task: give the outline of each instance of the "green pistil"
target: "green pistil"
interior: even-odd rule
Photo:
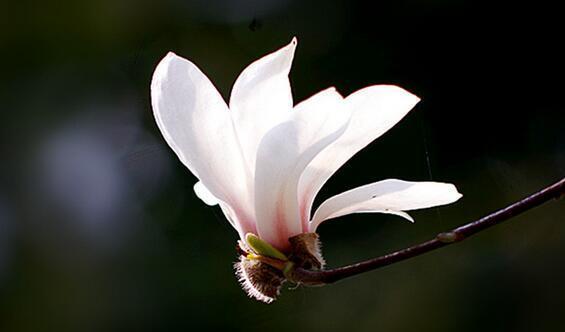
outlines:
[[[249,246],[256,254],[273,258],[284,261],[288,261],[288,257],[268,243],[264,241],[254,234],[248,232],[245,237],[246,242]]]

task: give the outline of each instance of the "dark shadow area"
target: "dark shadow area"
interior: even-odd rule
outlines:
[[[328,266],[333,267],[376,256],[426,239],[441,231],[462,224],[518,199],[565,175],[565,112],[562,104],[564,64],[562,12],[550,1],[515,3],[461,0],[341,1],[182,1],[63,1],[55,2],[10,1],[0,12],[2,51],[0,157],[0,331],[185,331],[189,330],[252,331],[558,331],[563,330],[565,226],[563,202],[551,203],[457,245],[326,287],[285,290],[278,301],[268,306],[248,299],[238,285],[232,269],[237,235],[218,208],[205,206],[193,193],[194,177],[183,167],[161,136],[152,115],[149,97],[150,78],[158,61],[170,50],[196,63],[226,98],[236,77],[247,64],[298,37],[298,47],[290,77],[296,103],[331,85],[345,95],[371,84],[399,84],[423,99],[399,124],[352,159],[331,178],[315,202],[362,184],[389,178],[417,181],[430,180],[455,183],[464,197],[452,206],[411,212],[416,221],[413,225],[394,215],[357,214],[325,222],[319,229]]]

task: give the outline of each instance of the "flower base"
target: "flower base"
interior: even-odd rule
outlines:
[[[237,276],[242,287],[249,296],[265,303],[269,303],[275,300],[279,294],[283,284],[287,281],[294,282],[292,279],[292,272],[293,268],[297,267],[310,270],[320,270],[325,266],[325,262],[321,254],[321,244],[318,234],[314,233],[303,233],[288,239],[291,248],[287,255],[288,259],[284,260],[263,255],[255,251],[246,243],[242,241],[238,242],[239,261],[234,264]]]

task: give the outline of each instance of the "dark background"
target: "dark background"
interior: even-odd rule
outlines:
[[[565,211],[563,201],[550,203],[455,246],[326,287],[285,290],[277,303],[266,305],[247,299],[233,276],[234,247],[237,236],[218,209],[206,206],[192,194],[193,176],[183,167],[161,137],[152,118],[149,100],[150,77],[157,62],[170,50],[195,62],[227,97],[237,74],[250,62],[288,43],[294,35],[300,39],[291,76],[296,102],[332,85],[345,95],[370,84],[395,83],[415,93],[424,100],[391,131],[357,155],[330,180],[317,201],[351,187],[386,178],[453,182],[465,196],[458,203],[442,208],[414,212],[415,225],[388,215],[353,215],[325,223],[320,229],[328,266],[338,266],[369,258],[431,237],[438,232],[466,222],[520,198],[562,177],[565,172],[565,119],[563,107],[563,13],[549,2],[531,1],[524,4],[462,0],[336,1],[249,0],[245,1],[73,1],[3,3],[0,13],[1,73],[0,188],[0,331],[179,331],[217,329],[232,331],[479,331],[555,331],[565,329]]]

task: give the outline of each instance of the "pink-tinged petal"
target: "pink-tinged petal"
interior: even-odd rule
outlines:
[[[226,218],[230,223],[237,231],[241,239],[244,240],[247,233],[251,233],[256,234],[257,232],[256,226],[254,220],[250,219],[243,219],[245,218],[249,218],[249,214],[243,211],[239,211],[234,209],[229,205],[219,201],[219,205]]]
[[[413,222],[413,219],[403,211],[421,209],[453,203],[462,197],[454,185],[446,183],[430,182],[411,182],[394,179],[388,179],[358,187],[340,194],[332,197],[322,203],[315,213],[313,218],[310,224],[309,231],[314,232],[320,223],[325,220],[334,218],[353,213],[374,212],[395,214],[403,217]]]
[[[288,247],[288,238],[295,235],[302,233],[302,228],[298,206],[297,188],[300,176],[310,161],[322,150],[341,135],[347,126],[351,114],[343,106],[343,98],[332,88],[318,93],[295,107],[290,116],[289,120],[277,126],[267,133],[260,144],[257,157],[257,164],[255,180],[255,196],[256,222],[258,234],[261,238],[284,252]]]
[[[387,85],[377,85],[367,87],[357,91],[345,98],[346,106],[352,111],[351,120],[347,129],[343,135],[323,151],[309,164],[300,181],[299,188],[299,196],[302,203],[301,212],[302,220],[309,220],[313,202],[320,189],[333,174],[354,155],[374,140],[382,135],[391,128],[407,114],[418,102],[419,98],[403,89],[395,86]]]
[[[297,43],[296,37],[288,45],[257,60],[244,69],[235,82],[230,96],[230,108],[235,126],[248,167],[253,170],[255,166],[256,155],[260,140],[268,131],[285,120],[292,108],[293,102],[290,84],[288,77]]]
[[[203,184],[210,195],[227,204],[238,213],[249,215],[250,207],[247,181],[249,174],[245,167],[242,155],[236,138],[228,108],[218,91],[209,80],[193,63],[170,52],[157,66],[151,84],[151,96],[154,115],[160,130],[167,142],[183,163]],[[245,216],[243,223],[249,223],[252,219]],[[244,228],[254,228],[251,224]]]

